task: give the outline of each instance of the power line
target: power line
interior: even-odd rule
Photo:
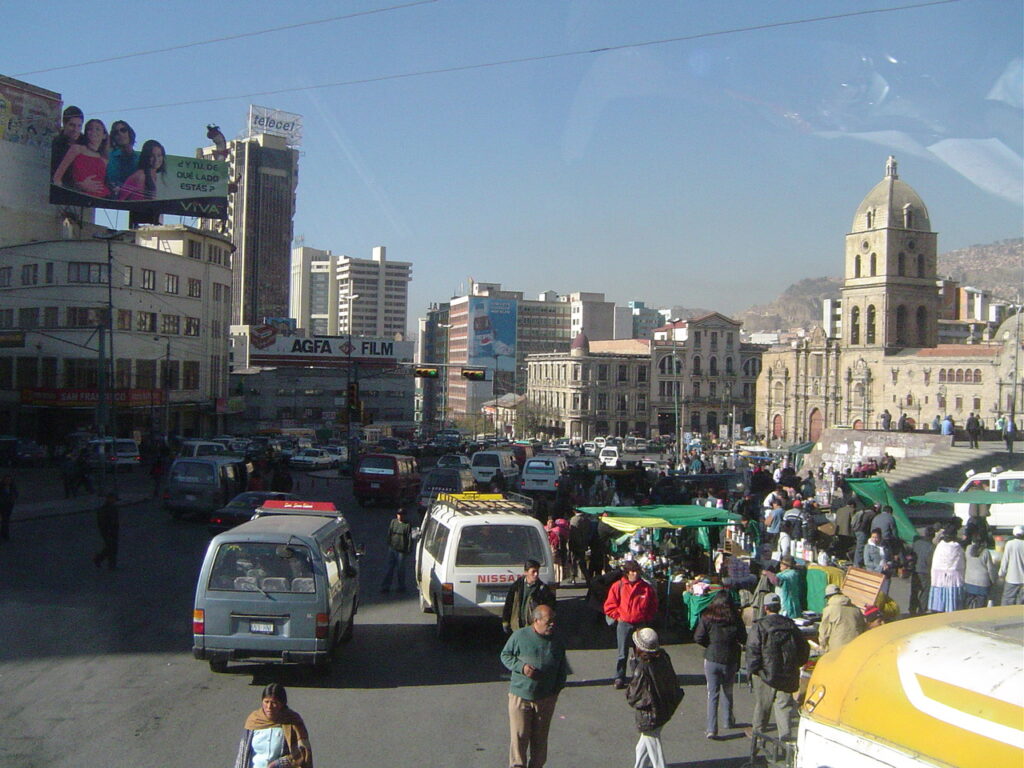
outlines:
[[[123,113],[218,102],[365,84],[529,63],[668,44],[707,38],[737,34],[879,14],[884,14],[962,2],[964,0],[932,0],[888,8],[853,11],[844,13],[719,30],[661,39],[545,54],[385,75],[356,79],[214,97],[115,109],[99,110],[97,114]]]
[[[357,12],[338,16],[270,28],[177,45],[90,60],[29,71],[15,74],[16,77],[40,74],[152,55],[225,42],[327,23],[396,10],[437,2],[439,0],[415,0],[415,1],[383,8]]]

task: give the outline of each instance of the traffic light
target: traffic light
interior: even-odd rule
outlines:
[[[461,375],[469,381],[485,381],[487,377],[487,368],[477,367],[463,367],[461,370]]]
[[[435,366],[418,366],[414,368],[414,377],[430,379],[438,379],[440,373],[439,368]]]
[[[347,389],[347,410],[351,413],[357,413],[360,405],[359,398],[359,387],[357,382],[349,382]]]

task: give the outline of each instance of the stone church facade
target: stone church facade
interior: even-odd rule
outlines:
[[[764,353],[762,371],[757,384],[757,430],[774,442],[817,440],[825,427],[846,426],[857,429],[878,429],[883,411],[891,413],[893,430],[902,414],[917,429],[929,429],[936,416],[950,415],[960,427],[973,411],[990,430],[1000,415],[1018,414],[1022,401],[1021,316],[1011,316],[982,342],[958,344],[938,344],[938,323],[942,302],[937,271],[937,233],[932,230],[928,210],[917,192],[898,177],[896,161],[889,157],[884,177],[860,203],[845,242],[845,265],[837,336],[830,336],[819,326],[793,345],[775,346]]]

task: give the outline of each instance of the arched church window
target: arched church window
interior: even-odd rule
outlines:
[[[980,369],[975,369],[973,379],[975,384],[979,384],[982,383],[982,373]]]
[[[860,307],[853,307],[850,314],[850,343],[855,345],[860,343]]]
[[[874,305],[869,305],[867,309],[866,327],[865,338],[865,343],[870,345],[875,343],[876,335],[876,310]]]
[[[899,305],[896,310],[896,329],[896,343],[900,345],[907,345],[907,311],[905,305]]]
[[[956,383],[961,383],[964,381],[963,370],[958,368],[955,373],[955,379]]]
[[[857,278],[861,277],[861,255],[857,254],[854,261],[854,272],[853,277]]]
[[[917,273],[918,277],[925,277],[925,258],[923,254],[917,254]]]
[[[938,375],[938,379],[939,383],[943,383],[947,381],[946,370],[944,369],[940,369]]]
[[[897,266],[897,270],[898,276],[906,276],[906,258],[904,253],[900,252],[898,255]]]
[[[870,276],[876,276],[877,272],[877,257],[875,253],[870,254]]]

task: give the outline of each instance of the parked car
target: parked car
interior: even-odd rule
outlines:
[[[19,440],[16,449],[16,463],[22,466],[40,466],[46,463],[49,459],[49,455],[47,449],[38,443],[32,440]]]
[[[292,468],[310,470],[331,468],[337,466],[338,460],[335,456],[323,449],[311,448],[307,448],[294,455],[289,460],[289,464]]]
[[[91,440],[86,445],[86,459],[89,465],[94,468],[109,466],[128,471],[141,464],[140,447],[134,439],[123,439],[107,438]]]
[[[301,498],[293,494],[271,491],[246,491],[237,495],[223,507],[210,514],[208,528],[213,532],[220,532],[234,527],[251,519],[256,509],[268,500],[295,500]]]
[[[348,461],[348,447],[341,445],[327,445],[322,449],[334,457],[335,461],[335,466],[339,466]]]

